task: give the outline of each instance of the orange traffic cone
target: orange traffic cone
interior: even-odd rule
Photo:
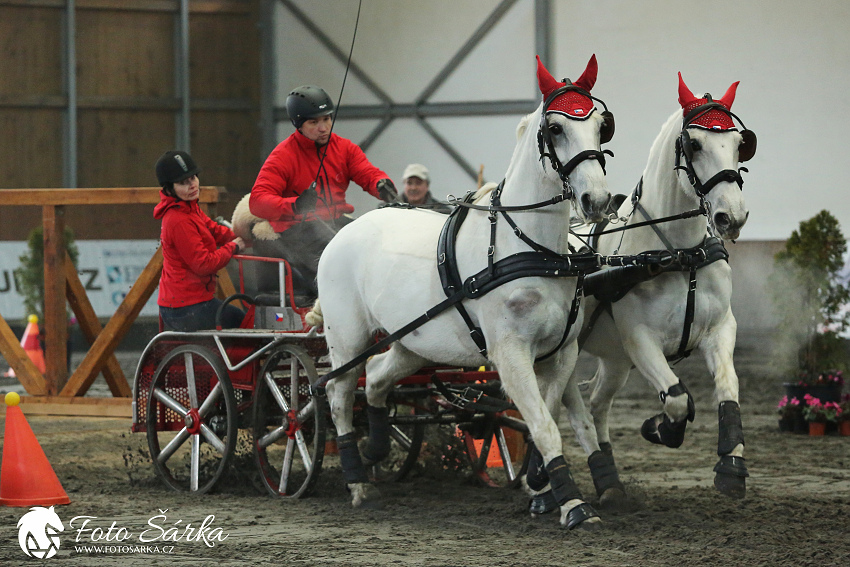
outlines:
[[[18,507],[45,506],[60,504],[69,504],[70,500],[51,466],[19,406],[20,396],[13,391],[5,396],[7,407],[5,423],[5,436],[0,469],[0,505]]]
[[[44,373],[46,370],[44,355],[39,339],[38,317],[33,314],[28,317],[28,324],[25,330],[21,341],[21,345],[40,372]]]
[[[33,314],[28,317],[28,322],[20,342],[22,347],[39,371],[43,374],[46,370],[44,354],[40,344],[39,338],[38,317]],[[14,369],[9,368],[4,377],[16,378]]]

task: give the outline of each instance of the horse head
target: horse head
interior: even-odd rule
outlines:
[[[594,54],[590,59],[584,72],[576,82],[555,80],[539,59],[537,72],[539,88],[544,98],[537,137],[541,162],[547,158],[563,184],[566,196],[572,199],[576,210],[585,222],[597,222],[602,221],[611,198],[605,177],[605,154],[614,155],[609,151],[602,151],[600,145],[610,140],[614,132],[614,119],[604,102],[590,94],[597,77],[597,62]],[[594,102],[599,102],[605,110],[600,113]]]
[[[736,239],[747,220],[749,212],[745,203],[742,190],[743,180],[740,174],[739,162],[747,161],[755,155],[756,137],[731,110],[739,82],[733,83],[722,98],[714,100],[709,93],[698,99],[688,88],[679,72],[679,102],[682,109],[682,126],[675,143],[675,169],[686,174],[688,183],[680,175],[681,185],[688,192],[694,192],[706,209],[710,224],[721,238],[728,240]],[[735,119],[742,125],[740,132],[735,125]]]

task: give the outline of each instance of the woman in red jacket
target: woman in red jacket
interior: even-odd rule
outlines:
[[[183,332],[215,328],[215,315],[222,301],[214,297],[217,272],[227,264],[233,255],[246,247],[245,242],[226,227],[216,223],[200,210],[197,200],[199,195],[198,168],[189,153],[179,151],[167,151],[158,159],[156,166],[157,179],[162,187],[160,203],[154,208],[154,218],[162,219],[161,238],[163,266],[159,289],[158,304],[164,329]],[[225,329],[239,327],[245,314],[233,305],[227,305],[223,311],[222,325]]]
[[[253,215],[268,220],[279,237],[273,241],[254,241],[256,255],[285,258],[292,267],[298,303],[305,303],[316,296],[315,276],[319,258],[326,245],[338,230],[352,220],[347,214],[354,212],[354,207],[346,202],[345,195],[350,182],[354,182],[374,197],[390,202],[397,200],[396,188],[386,173],[371,164],[359,146],[331,132],[334,106],[324,89],[312,86],[301,86],[292,91],[286,99],[287,112],[296,131],[278,145],[267,158],[259,173],[251,192],[249,207]],[[271,282],[261,281],[259,287],[266,288],[277,281],[276,270]]]

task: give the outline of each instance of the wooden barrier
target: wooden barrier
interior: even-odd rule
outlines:
[[[162,253],[159,247],[105,327],[101,327],[82,284],[65,251],[64,234],[64,206],[148,204],[154,205],[160,201],[159,188],[131,188],[58,189],[0,189],[0,206],[41,206],[44,232],[44,275],[45,285],[44,308],[45,353],[46,373],[42,375],[28,357],[6,322],[0,314],[0,352],[16,373],[25,390],[32,396],[49,396],[51,408],[60,407],[62,415],[72,415],[75,407],[97,398],[81,398],[102,371],[113,397],[128,398],[132,395],[131,387],[114,355],[115,350],[158,285],[162,267]],[[66,300],[76,316],[84,336],[92,345],[82,362],[69,379],[67,373],[67,325]],[[205,212],[219,201],[220,187],[202,186],[198,201]],[[220,297],[234,293],[234,287],[225,268],[218,273]],[[95,415],[88,409],[78,411],[78,415]],[[59,400],[73,397],[74,403],[63,404]],[[112,409],[114,405],[93,402]],[[24,406],[35,408],[34,400]]]

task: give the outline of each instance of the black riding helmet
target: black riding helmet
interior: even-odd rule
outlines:
[[[198,174],[200,170],[189,153],[182,151],[171,150],[164,153],[158,160],[155,167],[157,179],[161,187],[165,187],[170,184],[178,183]]]
[[[332,114],[334,110],[334,105],[327,93],[323,89],[314,86],[306,85],[297,88],[290,92],[286,100],[286,106],[287,112],[292,123],[297,130],[307,119],[311,119]]]

